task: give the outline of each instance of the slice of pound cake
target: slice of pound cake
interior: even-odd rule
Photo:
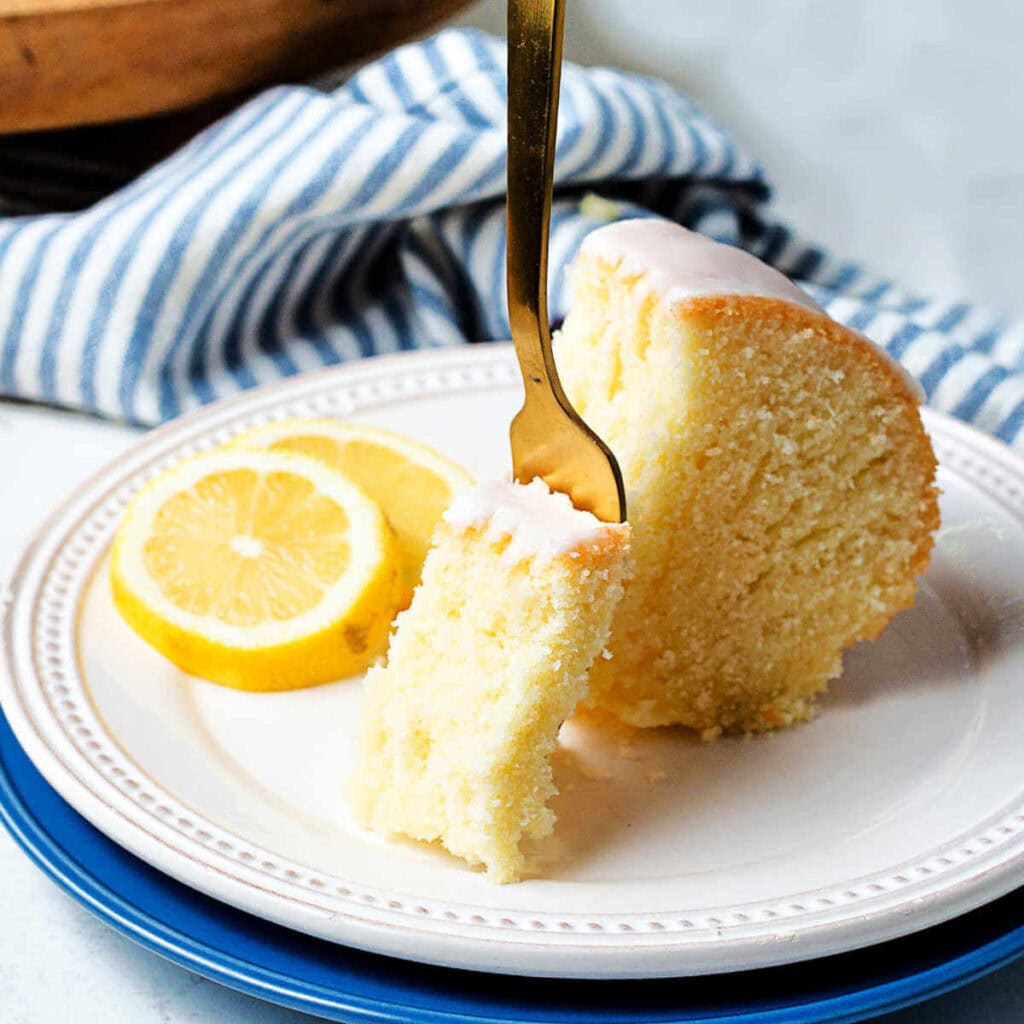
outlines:
[[[587,692],[588,672],[607,644],[614,608],[622,596],[630,527],[606,523],[573,508],[568,499],[536,481],[526,486],[508,483],[484,483],[457,497],[439,527],[410,608],[399,616],[385,667],[372,670],[367,678],[352,803],[358,823],[376,831],[442,843],[450,852],[485,869],[492,882],[513,882],[524,868],[521,840],[550,834],[555,817],[546,804],[555,791],[550,763],[560,726]]]
[[[755,731],[785,725],[813,714],[813,696],[840,672],[843,649],[879,635],[897,611],[913,603],[917,579],[927,565],[938,520],[935,459],[918,412],[918,388],[888,356],[865,337],[834,322],[785,277],[741,250],[718,244],[668,222],[645,220],[609,224],[588,236],[573,268],[573,306],[555,343],[556,359],[567,394],[580,413],[617,455],[625,480],[636,570],[613,622],[612,658],[595,665],[588,702],[640,727],[682,723],[713,739],[722,731]]]

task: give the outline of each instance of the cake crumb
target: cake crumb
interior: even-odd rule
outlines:
[[[597,221],[610,222],[615,220],[621,216],[622,210],[620,205],[614,201],[601,196],[593,192],[587,192],[580,201],[579,206],[580,213],[589,219]]]
[[[721,735],[785,728],[813,716],[815,697],[838,672],[843,649],[880,634],[897,610],[912,605],[917,579],[927,565],[937,521],[934,454],[914,405],[919,391],[868,338],[828,319],[793,283],[752,256],[662,220],[627,220],[593,230],[583,243],[572,270],[573,301],[556,339],[558,370],[567,396],[619,458],[637,539],[632,577],[612,629],[614,661],[597,660],[590,673],[588,703],[641,727],[685,725],[709,743]]]
[[[607,644],[613,610],[621,597],[630,527],[605,523],[567,506],[568,500],[536,482],[527,486],[485,483],[461,494],[445,514],[423,566],[423,578],[392,639],[386,666],[367,674],[355,770],[349,790],[354,820],[372,831],[440,844],[472,865],[484,864],[488,881],[504,883],[519,879],[527,867],[527,846],[552,834],[556,813],[547,803],[557,792],[552,769],[560,728],[587,692],[587,674],[596,655]],[[519,543],[514,561],[507,553]]]

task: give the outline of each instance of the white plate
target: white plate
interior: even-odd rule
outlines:
[[[951,419],[924,413],[940,458],[943,524],[932,564],[915,608],[900,615],[880,641],[853,650],[817,721],[773,736],[701,746],[688,734],[663,729],[629,743],[570,724],[556,764],[558,827],[541,877],[498,888],[441,851],[369,836],[350,824],[342,797],[361,692],[355,679],[290,695],[248,695],[184,676],[138,639],[114,613],[106,583],[106,551],[126,499],[142,482],[177,459],[275,417],[333,414],[406,432],[434,445],[480,475],[498,475],[507,464],[507,422],[520,401],[514,361],[507,345],[398,356],[359,363],[252,392],[159,430],[83,488],[44,528],[15,575],[6,613],[2,705],[22,744],[48,780],[89,820],[136,855],[194,887],[250,912],[327,939],[415,960],[492,971],[566,977],[654,977],[763,967],[847,950],[924,928],[1003,894],[1024,882],[1024,468],[1010,451]]]

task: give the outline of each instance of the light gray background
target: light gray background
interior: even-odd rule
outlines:
[[[702,101],[761,160],[776,188],[778,212],[806,235],[925,292],[972,299],[1006,311],[1024,315],[1020,278],[1024,216],[1024,120],[1018,107],[1024,94],[1020,47],[1024,32],[1024,7],[1001,0],[569,0],[567,51],[575,61],[616,65],[664,77]],[[0,1022],[18,1024],[298,1024],[314,1019],[258,1002],[173,967],[116,935],[55,889],[2,833],[0,847]],[[0,402],[0,475],[7,498],[0,522],[0,575],[6,575],[35,524],[75,483],[130,443],[132,431],[63,414]],[[1024,964],[1018,964],[937,1001],[884,1018],[886,1024],[1018,1024],[1024,1016]],[[467,24],[502,33],[504,3],[491,0],[461,20]]]

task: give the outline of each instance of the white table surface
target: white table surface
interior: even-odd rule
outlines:
[[[566,46],[571,59],[618,65],[664,77],[685,88],[729,126],[762,161],[777,187],[778,211],[807,235],[927,292],[964,296],[1024,315],[1020,276],[1024,206],[1024,138],[1018,106],[1024,83],[1018,48],[1024,33],[1024,8],[999,0],[740,0],[700,3],[677,0],[570,0]],[[24,857],[5,833],[0,838],[0,1023],[11,1024],[294,1024],[314,1018],[259,1002],[187,973],[115,934],[62,894]],[[0,536],[0,576],[6,576],[35,525],[70,488],[133,441],[134,431],[71,415],[0,401],[0,480],[4,480]],[[932,1002],[884,1018],[885,1024],[1018,1024],[1024,1017],[1024,962]],[[492,0],[461,20],[500,33],[503,29],[503,3]]]

